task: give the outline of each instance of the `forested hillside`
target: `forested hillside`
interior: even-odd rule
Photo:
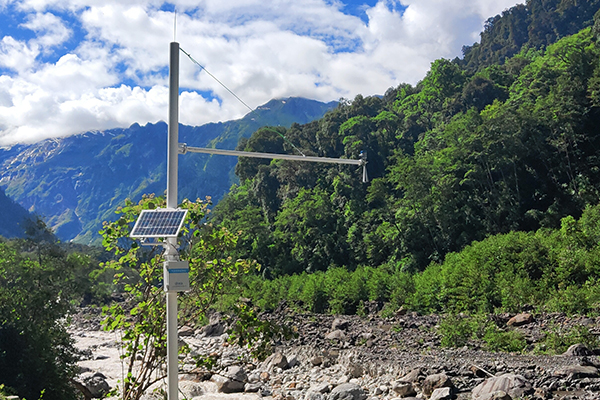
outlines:
[[[463,60],[454,60],[469,71],[474,72],[494,64],[503,64],[505,60],[517,54],[523,47],[539,50],[555,42],[559,39],[576,33],[583,28],[593,25],[593,16],[600,6],[600,2],[596,0],[581,1],[565,0],[529,0],[524,4],[518,5],[509,9],[498,15],[487,20],[479,43],[463,47]]]
[[[597,153],[600,143],[600,46],[600,15],[594,2],[576,3],[560,2],[554,10],[548,2],[529,1],[526,7],[517,6],[492,21],[482,36],[482,46],[502,47],[508,57],[511,51],[497,39],[505,33],[500,26],[521,26],[529,32],[528,44],[507,60],[480,61],[478,67],[469,66],[469,57],[459,61],[436,60],[423,80],[416,86],[404,84],[390,90],[382,97],[358,97],[342,104],[318,121],[281,130],[290,141],[310,155],[357,158],[362,150],[367,152],[370,183],[362,184],[357,167],[240,159],[235,171],[241,180],[215,208],[211,221],[242,233],[235,257],[258,259],[266,277],[343,267],[351,271],[360,266],[392,266],[395,271],[422,271],[432,262],[443,262],[445,256],[493,235],[560,227],[562,217],[579,217],[586,206],[599,203],[600,163]],[[260,130],[238,147],[251,151],[293,152],[287,143],[270,131]],[[552,17],[562,16],[564,25],[556,24],[555,35],[545,34],[546,41],[533,42],[533,37],[541,37],[539,23],[541,3]],[[566,35],[582,24],[587,27],[546,47],[557,37]],[[523,17],[517,16],[521,9],[527,11]]]

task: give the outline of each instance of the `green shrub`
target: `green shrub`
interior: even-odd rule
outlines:
[[[546,334],[543,340],[536,345],[534,352],[544,354],[551,354],[551,355],[564,353],[571,345],[580,343],[591,349],[597,349],[600,345],[600,339],[593,334],[586,326],[577,325],[567,330],[560,326],[554,325]]]
[[[473,320],[469,317],[463,317],[459,315],[448,315],[440,322],[438,332],[440,336],[440,343],[442,347],[461,347],[466,345],[473,336],[476,330],[474,329]]]
[[[489,324],[485,331],[483,338],[486,345],[486,349],[493,352],[521,352],[526,348],[527,343],[522,333],[515,330],[509,330],[505,331],[500,329],[494,324]]]

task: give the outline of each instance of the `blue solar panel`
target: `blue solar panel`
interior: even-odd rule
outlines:
[[[158,209],[156,210],[143,210],[140,215],[130,235],[132,237],[146,238],[169,237],[177,237],[187,213],[187,210],[175,209]]]

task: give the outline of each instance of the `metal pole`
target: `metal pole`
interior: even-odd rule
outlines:
[[[284,154],[266,153],[240,151],[209,148],[201,148],[188,146],[183,143],[178,145],[180,154],[184,154],[188,152],[221,155],[256,158],[290,160],[308,162],[331,163],[337,164],[360,165],[366,164],[366,160],[362,158],[357,160],[353,159],[331,158],[324,157],[304,156]]]
[[[178,42],[171,42],[170,47],[169,94],[169,109],[167,171],[167,208],[177,208],[178,190],[177,186],[178,168],[178,141],[179,81],[179,46]],[[177,309],[177,291],[167,291],[166,295],[167,321],[167,382],[168,400],[178,400],[178,352]],[[177,248],[177,238],[168,238],[165,255],[166,261],[175,261],[179,259]]]

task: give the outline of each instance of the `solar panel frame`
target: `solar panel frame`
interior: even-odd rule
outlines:
[[[160,238],[177,237],[185,219],[188,210],[184,209],[156,209],[152,210],[142,210],[131,232],[130,237],[137,238]]]

